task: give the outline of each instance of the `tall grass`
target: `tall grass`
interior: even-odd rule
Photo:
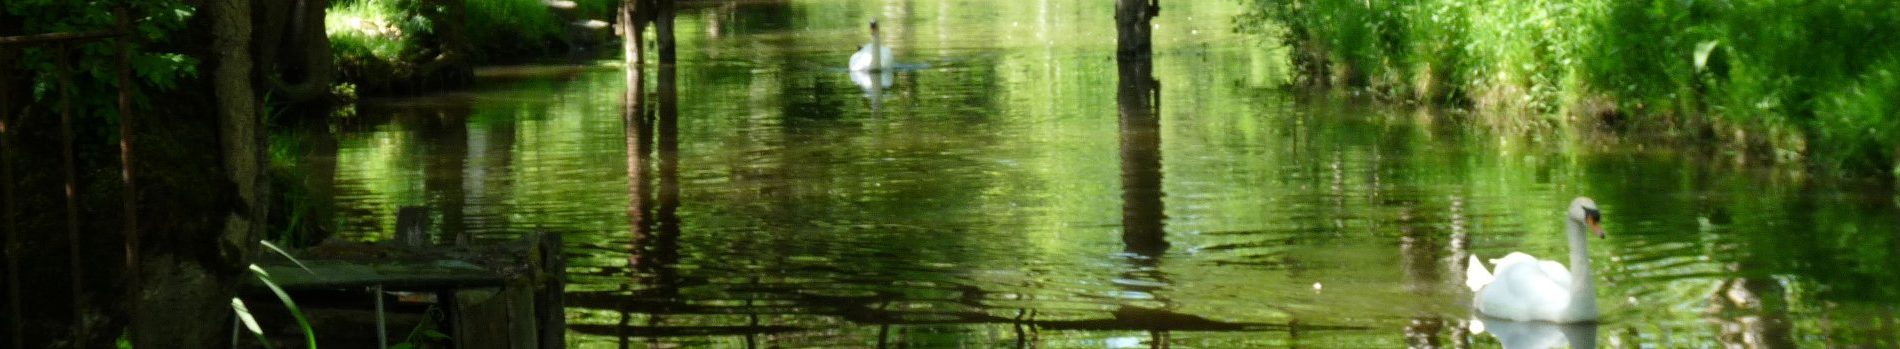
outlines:
[[[1787,160],[1811,154],[1818,165],[1856,170],[1893,170],[1900,143],[1900,47],[1900,7],[1887,0],[1832,0],[1683,1],[1677,0],[1374,0],[1340,1],[1244,0],[1252,9],[1238,19],[1243,28],[1273,30],[1292,46],[1305,81],[1340,84],[1398,98],[1467,106],[1486,111],[1482,119],[1511,128],[1557,126],[1570,116],[1608,117],[1626,128],[1663,129],[1669,134],[1692,135],[1743,146]]]

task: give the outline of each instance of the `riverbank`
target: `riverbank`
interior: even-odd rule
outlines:
[[[1476,111],[1474,120],[1508,131],[1563,128],[1593,128],[1718,144],[1750,158],[1857,174],[1891,174],[1900,146],[1900,46],[1900,9],[1875,1],[1798,2],[1768,1],[1750,3],[1577,0],[1534,2],[1494,2],[1451,0],[1293,3],[1251,0],[1237,22],[1243,30],[1279,36],[1290,49],[1297,81],[1370,93],[1389,100],[1447,105]]]
[[[450,1],[433,3],[421,0],[339,0],[330,5],[324,25],[343,85],[336,89],[336,93],[347,97],[414,93],[464,85],[472,78],[473,68],[478,65],[519,63],[538,58],[568,55],[598,54],[597,49],[616,40],[607,26],[618,0],[579,0],[545,1],[540,0]]]

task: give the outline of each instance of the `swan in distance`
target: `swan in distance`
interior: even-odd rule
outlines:
[[[850,57],[849,64],[850,71],[878,71],[887,70],[894,66],[894,62],[890,48],[881,44],[877,20],[872,20],[869,24],[871,40]]]

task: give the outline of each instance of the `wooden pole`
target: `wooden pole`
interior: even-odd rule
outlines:
[[[125,267],[126,287],[125,314],[135,314],[138,306],[141,283],[138,220],[139,213],[137,204],[138,192],[133,172],[134,163],[133,140],[134,114],[130,95],[132,90],[130,59],[130,43],[132,35],[116,39],[117,81],[119,91],[117,103],[120,119],[120,150],[123,210]],[[113,8],[116,31],[129,34],[132,30],[126,10],[122,5]],[[136,326],[128,326],[128,337],[136,337]]]
[[[565,346],[565,335],[564,292],[566,275],[565,270],[566,265],[563,249],[564,242],[560,233],[537,232],[532,254],[538,259],[534,262],[539,268],[540,291],[536,293],[534,301],[538,327],[539,348],[560,348]]]
[[[1151,46],[1152,28],[1151,21],[1159,12],[1158,0],[1116,0],[1116,19],[1118,31],[1118,55],[1125,57],[1133,56],[1148,57],[1151,52]]]
[[[674,19],[676,12],[676,0],[655,0],[658,4],[654,20],[655,24],[659,61],[663,64],[673,64],[676,60],[674,30]]]
[[[630,70],[638,70],[643,61],[643,49],[642,45],[644,22],[640,4],[646,0],[622,0],[617,16],[618,21],[617,30],[622,37],[623,59],[625,66]]]
[[[1159,104],[1160,83],[1152,76],[1151,21],[1158,9],[1157,0],[1117,0],[1116,15],[1118,35],[1118,84],[1117,97],[1119,116],[1123,195],[1123,240],[1126,251],[1157,258],[1169,248],[1165,232],[1165,205],[1161,195],[1163,182]]]
[[[60,106],[60,124],[62,140],[62,155],[64,162],[64,193],[66,197],[66,223],[67,227],[71,285],[73,300],[73,321],[76,332],[75,343],[85,343],[90,340],[87,327],[84,322],[85,297],[84,276],[81,260],[80,236],[78,226],[78,202],[76,176],[76,158],[74,152],[74,133],[72,129],[72,94],[73,84],[70,79],[68,50],[66,45],[62,44],[56,47],[57,66],[55,74],[59,84]]]
[[[4,220],[5,238],[6,271],[8,276],[9,323],[12,348],[24,348],[23,318],[21,308],[19,254],[21,250],[18,239],[18,229],[15,215],[14,182],[12,154],[13,150],[12,139],[13,114],[17,108],[13,101],[12,82],[13,50],[0,46],[0,182],[0,206],[0,220]]]

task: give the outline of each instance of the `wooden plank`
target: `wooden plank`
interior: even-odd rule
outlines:
[[[263,265],[264,269],[271,275],[271,281],[288,290],[349,289],[382,285],[386,290],[403,291],[427,291],[484,287],[499,287],[505,285],[505,281],[501,276],[469,263],[453,260],[443,260],[381,264],[373,264],[326,260],[304,260],[305,265],[309,267],[307,271],[294,265]],[[246,287],[263,287],[260,283],[253,281],[247,283]]]

